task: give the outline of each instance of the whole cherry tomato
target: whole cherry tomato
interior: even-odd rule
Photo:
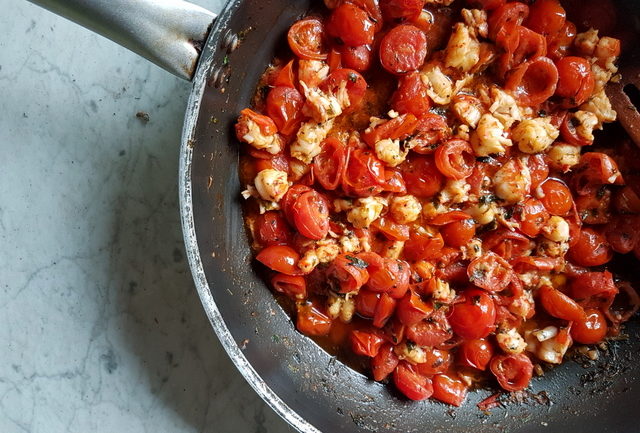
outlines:
[[[443,313],[436,312],[425,320],[422,320],[412,325],[409,325],[406,330],[406,338],[414,342],[422,347],[434,347],[439,346],[453,337],[453,334],[451,328],[447,319]]]
[[[433,393],[432,397],[444,403],[459,407],[465,399],[467,394],[467,386],[458,378],[449,374],[438,374],[433,377]]]
[[[376,307],[381,296],[379,293],[372,292],[365,289],[361,289],[358,293],[355,298],[356,309],[357,313],[363,317],[368,318],[373,318],[375,314]]]
[[[263,249],[257,254],[256,259],[272,270],[288,275],[299,275],[303,273],[297,266],[300,256],[293,248],[283,245],[272,245]]]
[[[266,100],[266,112],[270,118],[274,121],[280,132],[285,135],[291,135],[297,131],[303,118],[302,109],[304,103],[304,99],[300,92],[294,88],[290,87],[279,86],[271,89],[268,94]]]
[[[329,212],[327,200],[324,196],[314,190],[301,194],[292,205],[292,209],[293,219],[297,230],[305,237],[318,240],[324,238],[327,234],[329,230]]]
[[[440,257],[442,254],[442,249],[444,246],[444,241],[442,235],[438,232],[430,232],[421,228],[412,231],[409,239],[405,243],[403,252],[407,260],[413,261],[434,259]]]
[[[435,348],[425,349],[426,355],[426,362],[415,365],[417,372],[425,376],[429,376],[446,372],[449,368],[452,362],[452,354],[447,350],[443,350]]]
[[[410,113],[419,118],[428,113],[431,106],[430,100],[427,94],[427,89],[422,80],[419,73],[410,73],[399,78],[398,83],[398,87],[392,96],[391,103],[392,108],[401,114]]]
[[[371,358],[371,369],[374,380],[379,381],[384,380],[387,376],[393,372],[398,365],[399,361],[393,350],[394,346],[390,344],[384,344],[380,349],[375,357]]]
[[[545,35],[554,35],[562,29],[565,23],[566,17],[566,12],[558,0],[536,0],[529,8],[529,14],[524,24],[532,30]]]
[[[382,293],[375,308],[372,325],[378,328],[383,328],[386,324],[389,319],[394,313],[397,303],[396,299],[392,298],[388,293]]]
[[[310,336],[323,336],[328,335],[331,329],[332,322],[322,309],[311,302],[301,303],[297,305],[297,311],[296,328],[305,335]]]
[[[476,226],[474,220],[470,218],[462,220],[455,221],[445,225],[439,229],[445,244],[451,247],[458,248],[467,245],[474,236],[476,232]]]
[[[538,292],[542,306],[551,316],[570,321],[584,321],[585,315],[583,308],[572,299],[558,290],[546,285],[541,287]]]
[[[577,300],[587,300],[593,296],[603,296],[608,297],[615,296],[618,292],[618,290],[614,283],[612,274],[608,271],[602,272],[586,272],[575,277],[571,283],[571,293],[573,298]]]
[[[307,297],[306,286],[306,281],[303,276],[285,275],[287,274],[277,273],[271,280],[272,285],[277,292],[282,293],[293,299],[303,299]]]
[[[520,230],[526,235],[533,238],[538,235],[550,217],[549,213],[541,202],[534,198],[527,198],[521,205],[517,205],[516,217],[520,222]]]
[[[459,346],[457,354],[457,363],[461,365],[475,368],[484,371],[492,357],[494,352],[492,345],[486,338],[476,339],[466,340]]]
[[[613,254],[604,234],[591,228],[583,228],[575,245],[571,246],[567,255],[570,260],[574,263],[581,266],[597,266],[602,265],[610,261]]]
[[[433,393],[432,380],[417,373],[412,365],[405,361],[401,361],[394,371],[393,376],[394,383],[397,389],[408,398],[416,401],[428,399]]]
[[[309,60],[323,60],[327,58],[328,50],[325,38],[325,31],[324,26],[320,20],[316,18],[305,18],[292,25],[288,32],[288,42],[291,49],[299,58]]]
[[[490,369],[493,374],[502,388],[508,391],[517,391],[525,389],[529,384],[532,377],[533,365],[529,357],[524,354],[497,355],[491,360]]]
[[[486,292],[478,289],[467,289],[462,293],[464,301],[454,304],[449,315],[449,321],[454,332],[456,334],[464,339],[474,339],[483,338],[489,335],[495,329],[496,311],[493,300]]]
[[[369,279],[367,283],[367,288],[375,292],[384,292],[401,291],[405,292],[409,286],[411,272],[409,264],[401,260],[389,258],[382,258],[379,266],[374,267],[370,265],[368,268],[369,275]]]
[[[403,177],[407,186],[408,193],[423,198],[430,198],[440,191],[444,182],[444,178],[437,168],[433,158],[429,156],[410,155],[406,160],[401,167]]]
[[[342,181],[342,187],[346,195],[366,197],[379,194],[382,191],[386,181],[384,165],[371,151],[361,149],[357,149],[351,152],[347,166]]]
[[[327,279],[330,285],[337,291],[341,293],[353,293],[358,291],[369,279],[369,274],[367,270],[367,263],[357,257],[346,254],[340,254],[333,260],[327,270]]]
[[[334,137],[330,137],[321,142],[321,152],[313,159],[313,173],[317,181],[327,190],[335,190],[339,185],[344,175],[348,154],[347,147]]]
[[[568,108],[579,106],[585,102],[591,95],[593,91],[595,82],[593,76],[590,63],[582,57],[569,56],[559,59],[556,63],[558,74],[558,83],[555,92],[556,96],[561,97],[563,107]]]
[[[291,186],[283,198],[281,199],[280,204],[282,210],[287,221],[290,225],[295,226],[293,211],[293,205],[296,201],[302,194],[313,190],[308,186],[300,184],[296,184]]]
[[[593,344],[601,342],[606,336],[608,328],[606,320],[603,314],[598,309],[590,309],[585,311],[585,315],[583,319],[575,321],[572,326],[570,333],[572,338],[577,342],[583,344]]]
[[[417,17],[421,12],[425,2],[425,0],[381,0],[380,5],[384,16],[387,20],[391,21],[395,19],[409,19]]]
[[[350,3],[343,3],[334,10],[327,21],[326,28],[327,34],[342,43],[346,45],[355,47],[372,43],[374,39],[375,29],[375,25],[369,18],[368,14],[362,9]]]
[[[409,326],[415,325],[415,324],[428,317],[433,311],[433,307],[429,304],[425,303],[420,297],[420,296],[409,290],[405,295],[398,303],[396,309],[396,315],[402,324]]]
[[[292,237],[292,233],[287,223],[280,213],[274,211],[270,211],[258,216],[256,224],[256,231],[257,241],[261,244],[266,246],[270,245],[285,244],[289,244]]]
[[[582,222],[586,224],[606,224],[609,220],[611,216],[610,208],[611,196],[611,191],[603,186],[596,191],[592,191],[587,194],[576,197],[575,202],[577,211]]]
[[[345,68],[333,70],[326,79],[319,86],[322,91],[333,94],[337,94],[340,88],[346,84],[346,90],[349,97],[350,105],[342,113],[347,113],[355,110],[359,107],[367,89],[367,83],[360,73],[354,70]]]
[[[370,68],[372,61],[372,49],[371,45],[361,45],[356,47],[344,46],[341,51],[341,60],[344,67],[361,72],[368,70]]]
[[[400,75],[415,71],[421,67],[424,62],[427,52],[427,41],[424,32],[415,26],[407,24],[401,24],[390,30],[382,39],[379,50],[380,61],[382,66],[390,73]]]
[[[476,286],[491,292],[498,292],[505,289],[509,285],[513,272],[508,262],[493,252],[489,252],[475,259],[468,265],[467,274],[470,282]]]
[[[350,336],[351,347],[354,353],[361,356],[374,357],[377,355],[385,340],[378,331],[352,330]]]
[[[538,197],[548,212],[553,215],[565,216],[570,212],[573,206],[573,201],[571,192],[564,182],[557,179],[549,178],[540,185],[538,189],[539,193]]]

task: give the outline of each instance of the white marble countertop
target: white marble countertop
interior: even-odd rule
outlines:
[[[120,47],[23,0],[0,0],[0,218],[0,433],[115,432],[248,432],[271,433],[293,432],[253,392],[228,359],[212,331],[198,300],[184,255],[179,218],[177,184],[179,141],[189,85]],[[203,0],[195,2],[218,12],[224,0]],[[139,112],[149,113],[148,123],[135,116]]]

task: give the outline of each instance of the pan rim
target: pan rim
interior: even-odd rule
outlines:
[[[213,329],[227,354],[243,377],[264,402],[291,426],[302,433],[321,433],[318,429],[309,423],[283,401],[266,383],[248,361],[234,340],[211,294],[211,289],[207,280],[199,252],[195,226],[192,197],[192,184],[191,171],[193,155],[193,143],[198,122],[201,104],[209,75],[215,56],[214,47],[216,47],[230,17],[243,0],[231,0],[226,5],[214,23],[211,30],[193,79],[184,119],[179,156],[179,201],[183,236],[186,253],[193,280],[201,302]]]

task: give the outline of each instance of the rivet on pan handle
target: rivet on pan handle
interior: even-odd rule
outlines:
[[[104,36],[142,56],[177,76],[189,80],[193,78],[201,50],[216,15],[208,10],[188,2],[179,0],[31,0],[30,1]]]

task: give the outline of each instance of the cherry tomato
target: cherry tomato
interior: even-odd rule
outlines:
[[[492,345],[486,338],[481,338],[477,339],[466,340],[459,346],[457,354],[457,363],[464,366],[468,366],[474,368],[484,371],[492,357],[494,352]]]
[[[385,182],[385,171],[383,163],[370,151],[361,149],[357,149],[351,152],[347,166],[342,181],[342,187],[346,195],[366,197],[379,194],[383,189]]]
[[[377,0],[345,0],[355,5],[363,10],[368,14],[369,20],[374,23],[376,32],[382,29],[383,24],[383,18],[382,13]]]
[[[520,230],[526,235],[533,238],[538,235],[550,217],[549,213],[541,202],[534,198],[529,198],[520,205],[517,205],[517,211],[514,213],[520,222]]]
[[[604,153],[596,152],[588,152],[581,155],[580,163],[574,167],[571,182],[574,191],[580,195],[585,195],[599,189],[601,185],[610,184],[621,184],[624,182],[619,169],[614,159]]]
[[[543,35],[553,35],[559,32],[564,26],[566,18],[566,12],[558,0],[537,0],[529,7],[529,14],[524,24],[532,30]]]
[[[577,211],[582,222],[586,224],[604,224],[608,222],[611,215],[610,211],[611,191],[605,187],[601,187],[601,188],[588,194],[577,197],[575,201]]]
[[[511,280],[512,272],[511,266],[503,258],[492,252],[488,252],[470,262],[467,269],[467,274],[470,282],[476,286],[491,292],[498,292],[505,289],[509,284]]]
[[[432,397],[444,403],[459,407],[465,399],[467,394],[467,387],[460,379],[448,374],[438,374],[433,377],[433,393]]]
[[[443,141],[451,135],[451,131],[446,122],[446,118],[437,114],[429,113],[424,115],[419,119],[412,137],[412,144],[415,144],[412,150],[416,153],[423,154],[432,154],[437,148],[439,143]]]
[[[602,233],[591,228],[583,228],[580,233],[578,240],[575,245],[571,246],[567,255],[570,260],[574,263],[581,266],[598,266],[606,263],[610,261],[612,257],[612,250],[605,237]]]
[[[403,251],[406,259],[411,261],[428,260],[437,258],[441,256],[444,245],[444,241],[442,235],[438,232],[432,233],[422,229],[412,230],[411,235],[409,240],[405,242],[404,249]]]
[[[257,124],[260,130],[263,135],[274,135],[277,131],[277,126],[271,118],[267,116],[259,114],[252,110],[247,108],[240,111],[240,115],[239,121],[235,124],[236,135],[239,141],[244,141],[243,136],[248,133],[247,127],[245,122],[241,122],[240,120],[244,117]]]
[[[584,316],[585,314],[583,308],[566,295],[550,286],[542,286],[538,292],[542,306],[551,316],[570,321],[575,321],[584,320]]]
[[[306,281],[303,276],[285,275],[287,274],[277,273],[271,280],[272,285],[277,292],[282,293],[293,299],[303,299],[307,297],[306,286]]]
[[[422,80],[419,73],[410,73],[399,78],[398,83],[398,88],[394,93],[391,100],[391,105],[394,110],[401,114],[410,113],[419,118],[424,115],[428,114],[431,105],[430,100],[427,94],[427,89]]]
[[[410,235],[409,226],[403,224],[399,224],[393,221],[392,219],[385,216],[380,217],[372,223],[372,226],[380,231],[387,239],[399,241],[405,241],[409,239]]]
[[[598,309],[590,309],[585,311],[585,317],[582,319],[574,322],[571,328],[571,337],[577,342],[583,344],[593,344],[601,342],[606,336],[608,328],[606,320],[603,314]]]
[[[568,112],[564,117],[560,126],[560,132],[562,140],[572,145],[577,146],[584,146],[591,145],[594,141],[577,133],[577,127],[579,124],[574,112]]]
[[[469,214],[463,211],[459,211],[453,210],[455,211],[450,211],[445,213],[439,214],[430,220],[428,224],[438,226],[443,226],[453,222],[466,220],[470,218]]]
[[[433,307],[421,300],[420,296],[410,291],[405,294],[405,295],[398,303],[396,309],[396,317],[399,319],[401,323],[407,326],[412,326],[429,316],[433,312]]]
[[[532,189],[536,188],[539,184],[547,178],[549,173],[549,168],[547,163],[545,160],[545,154],[536,154],[534,155],[529,155],[527,162],[527,166],[529,169],[531,177],[531,187]]]
[[[425,34],[418,28],[412,25],[406,24],[401,24],[390,30],[382,39],[379,50],[380,60],[382,66],[390,73],[400,75],[415,71],[421,67],[424,62],[427,52],[427,43]]]
[[[341,57],[342,65],[346,68],[352,69],[361,72],[368,70],[370,68],[372,59],[372,49],[371,45],[361,45],[356,47],[344,46],[341,51]]]
[[[403,178],[401,174],[398,170],[387,168],[385,171],[385,181],[383,186],[383,190],[388,192],[395,193],[403,195],[407,193],[406,185]]]
[[[335,9],[334,9],[327,22],[326,27],[327,34],[336,39],[340,43],[354,47],[362,45],[370,44],[374,41],[375,26],[365,11],[358,7],[350,3],[343,3]]]
[[[445,373],[449,368],[452,362],[452,354],[447,350],[442,350],[435,348],[429,349],[425,349],[426,355],[426,362],[416,365],[416,369],[419,374],[426,376],[431,376],[436,374]]]
[[[381,296],[379,293],[372,292],[365,289],[361,289],[358,293],[355,298],[355,304],[357,313],[363,317],[368,318],[373,318],[375,314],[376,307]]]
[[[601,296],[610,297],[615,296],[618,292],[618,290],[614,283],[612,274],[608,271],[602,272],[586,272],[575,277],[571,283],[570,287],[573,298],[580,300],[587,300],[593,296]]]
[[[542,195],[538,197],[548,212],[553,215],[565,216],[570,212],[573,206],[573,201],[571,192],[567,186],[561,180],[549,178],[539,186],[538,190]]]
[[[363,141],[373,148],[377,142],[383,139],[404,139],[412,135],[418,123],[418,119],[414,115],[409,113],[410,114],[403,114],[380,124],[372,128],[368,128],[363,132],[362,137]]]
[[[294,70],[294,60],[291,60],[279,71],[275,79],[271,85],[275,87],[286,87],[295,88],[296,86],[295,84],[296,82]]]
[[[409,19],[417,17],[421,12],[425,2],[425,0],[381,0],[380,5],[385,18],[390,21],[397,19],[402,19],[404,18]]]
[[[496,37],[496,44],[501,47],[506,52],[498,58],[497,67],[499,77],[504,77],[507,72],[519,65],[523,63],[546,55],[546,41],[544,36],[525,27],[514,23],[509,23],[499,31]]]
[[[433,393],[433,387],[431,379],[425,377],[417,373],[412,365],[405,361],[401,361],[393,372],[393,377],[394,383],[398,390],[407,397],[412,400],[417,401],[428,399]]]
[[[640,214],[640,198],[631,186],[626,185],[615,192],[615,193],[613,202],[616,210],[620,213],[625,214]]]
[[[325,33],[324,26],[320,20],[316,18],[305,18],[294,23],[288,31],[288,42],[291,49],[299,58],[307,60],[323,60],[327,58],[328,51],[324,37]]]
[[[381,266],[373,268],[369,267],[369,272],[370,276],[367,284],[367,288],[375,292],[385,292],[400,291],[405,292],[409,286],[411,272],[409,264],[401,260],[389,258],[383,258],[381,261]]]
[[[507,391],[517,391],[525,389],[529,384],[532,377],[533,367],[531,360],[527,355],[522,354],[510,355],[497,355],[492,358],[490,366],[490,370],[496,378],[500,386]]]
[[[496,311],[493,300],[486,292],[478,289],[468,289],[463,292],[463,301],[459,303],[454,304],[449,315],[449,321],[454,332],[456,334],[464,339],[474,339],[483,338],[489,335],[495,329]]]
[[[547,47],[548,55],[552,60],[557,60],[567,55],[574,40],[577,32],[575,24],[567,20],[559,32],[554,35],[547,36]]]
[[[358,355],[370,357],[375,357],[385,341],[382,336],[375,332],[370,332],[362,330],[351,330],[350,337],[351,347],[354,353]]]
[[[524,63],[514,68],[506,79],[505,89],[513,93],[519,100],[522,103],[529,106],[536,106],[544,102],[555,93],[558,80],[558,70],[552,61],[548,57],[541,56]]]
[[[312,303],[303,303],[297,305],[297,315],[296,326],[298,330],[305,335],[310,336],[323,336],[328,335],[331,329],[332,321],[319,307]]]
[[[518,2],[511,2],[502,5],[494,9],[491,13],[488,20],[489,34],[490,39],[496,40],[495,39],[499,31],[509,23],[521,24],[528,15],[529,13],[529,8],[526,4]]]
[[[407,186],[408,193],[420,198],[429,198],[439,193],[443,185],[444,181],[442,174],[438,171],[433,158],[426,156],[410,155],[406,160],[401,167],[403,177]]]
[[[488,11],[501,7],[507,0],[467,0],[466,3],[470,6],[474,8],[481,9]]]
[[[467,141],[458,138],[454,138],[447,141],[440,146],[435,152],[435,162],[438,169],[444,176],[453,179],[463,179],[472,174],[475,162],[475,155],[471,146]]]
[[[255,167],[256,173],[266,169],[274,169],[282,171],[288,172],[289,168],[289,162],[287,158],[284,154],[278,154],[274,155],[268,154],[272,157],[268,158],[257,158],[255,161]]]
[[[638,243],[640,238],[640,217],[636,215],[618,215],[615,219],[608,224],[606,230],[606,234],[607,240],[613,250],[619,253],[625,254],[631,252]]]
[[[398,365],[399,361],[393,350],[393,345],[389,344],[384,344],[378,352],[376,356],[371,359],[371,369],[374,380],[379,381],[384,380],[387,376],[393,372]]]
[[[382,293],[377,303],[375,308],[372,325],[376,327],[380,328],[384,327],[389,319],[394,313],[397,301],[386,293]]]
[[[257,241],[264,246],[290,243],[292,236],[291,230],[285,220],[280,213],[274,211],[270,211],[258,216],[256,224],[256,231]]]
[[[266,111],[268,115],[274,122],[281,133],[285,135],[291,135],[297,131],[303,118],[302,109],[304,103],[304,99],[300,92],[294,88],[279,86],[271,89],[268,94],[266,100]]]
[[[576,107],[586,102],[593,92],[595,82],[591,70],[591,66],[588,60],[581,57],[569,56],[559,59],[556,63],[559,78],[555,93],[562,101],[562,106],[566,108]]]
[[[441,227],[440,232],[445,244],[451,247],[458,248],[467,245],[471,239],[475,236],[476,230],[474,219],[469,218],[467,219],[453,222]]]
[[[288,275],[299,275],[303,273],[301,271],[297,266],[300,256],[295,250],[290,247],[283,245],[272,245],[263,249],[256,255],[256,259],[272,270]]]
[[[453,333],[445,315],[441,313],[436,312],[425,320],[421,320],[415,324],[409,325],[406,330],[406,338],[414,342],[422,347],[437,347],[453,337]]]
[[[309,187],[301,184],[296,184],[291,186],[285,195],[280,201],[280,205],[286,219],[290,225],[295,226],[293,211],[293,206],[296,201],[302,194],[313,190]]]
[[[327,199],[319,193],[314,190],[301,194],[293,204],[292,208],[293,218],[296,228],[302,235],[310,239],[320,240],[326,236],[329,230],[329,212]]]
[[[313,159],[313,173],[317,181],[327,190],[335,190],[339,185],[345,173],[348,152],[346,146],[337,139],[330,136],[321,143],[322,151]]]
[[[346,254],[340,254],[332,261],[327,271],[327,279],[330,286],[341,293],[353,293],[360,289],[369,279],[369,274],[367,270],[367,263],[357,257]]]
[[[320,89],[327,93],[336,94],[342,85],[346,82],[346,89],[349,97],[350,105],[342,113],[347,113],[355,110],[359,107],[367,89],[367,84],[364,78],[357,71],[350,69],[343,68],[341,69],[337,69],[330,73],[328,77],[320,84]]]

